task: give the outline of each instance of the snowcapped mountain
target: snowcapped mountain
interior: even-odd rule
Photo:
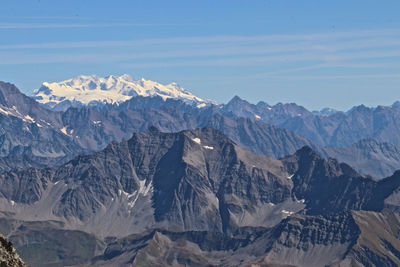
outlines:
[[[135,96],[141,96],[148,97],[159,96],[165,100],[169,98],[184,100],[184,102],[202,107],[206,106],[210,101],[204,100],[194,95],[177,84],[173,83],[165,85],[146,79],[135,80],[129,75],[125,74],[120,76],[115,76],[111,75],[103,78],[96,75],[80,75],[71,79],[59,82],[48,83],[44,82],[41,88],[34,91],[33,96],[34,99],[52,109],[59,110],[65,110],[71,106],[75,106],[105,104],[119,104]]]

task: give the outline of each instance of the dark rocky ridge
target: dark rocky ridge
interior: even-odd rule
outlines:
[[[327,216],[313,216],[297,215],[286,218],[274,228],[246,228],[240,229],[231,236],[218,233],[202,232],[182,232],[178,233],[162,230],[154,230],[138,235],[132,235],[109,243],[103,254],[92,259],[90,266],[105,266],[109,265],[122,266],[227,266],[397,266],[400,261],[398,250],[400,243],[396,237],[400,224],[391,212],[386,211],[382,213],[359,211]],[[372,231],[372,227],[379,228]]]
[[[263,226],[276,224],[280,219],[304,209],[307,214],[330,214],[353,210],[368,210],[379,211],[389,204],[393,207],[400,206],[396,193],[400,185],[399,172],[378,182],[359,174],[349,166],[333,159],[325,160],[307,146],[280,161],[242,149],[220,132],[210,128],[174,133],[161,133],[152,127],[148,132],[134,134],[130,140],[111,144],[104,150],[92,155],[80,156],[60,167],[52,169],[29,169],[0,175],[0,192],[4,200],[0,205],[8,211],[15,211],[26,219],[34,219],[33,214],[49,219],[57,218],[80,230],[103,231],[107,227],[112,235],[120,235],[126,230],[139,232],[150,226],[157,227],[164,226],[171,230],[202,230],[228,232],[242,226]],[[117,216],[113,224],[99,221],[100,216]]]
[[[285,216],[275,206],[301,209],[302,204],[290,199],[291,182],[283,165],[280,161],[241,149],[221,133],[210,128],[200,130],[186,131],[175,134],[162,133],[152,129],[147,132],[135,134],[130,140],[111,144],[104,151],[88,156],[80,156],[59,168],[38,170],[34,169],[0,175],[1,193],[6,200],[3,204],[10,211],[18,211],[16,218],[34,219],[34,215],[45,219],[57,218],[78,229],[120,235],[129,232],[141,232],[147,227],[159,225],[174,230],[205,230],[227,232],[241,225],[273,225]],[[99,220],[105,216],[115,216],[113,221]],[[267,215],[277,213],[269,219]],[[28,211],[25,205],[30,207]]]
[[[334,159],[325,160],[309,147],[304,147],[291,156],[286,157],[282,160],[290,172],[295,172],[292,178],[294,186],[293,193],[297,199],[305,199],[307,206],[307,214],[332,214],[345,211],[356,210],[364,210],[381,211],[385,206],[385,202],[391,195],[395,196],[400,184],[400,172],[398,171],[388,178],[383,179],[378,182],[369,177],[364,176],[359,174],[349,166]],[[394,200],[393,205],[397,206],[400,202]]]
[[[20,249],[24,247],[32,252],[32,243],[38,241],[37,236],[41,236],[50,243],[55,241],[51,236],[43,235],[42,230],[59,236],[70,230],[71,244],[81,236],[90,242],[92,250],[80,256],[80,262],[87,262],[96,252],[101,254],[101,240],[108,244],[103,255],[92,259],[92,264],[99,266],[114,263],[119,266],[130,263],[139,266],[165,265],[177,261],[180,265],[202,263],[218,266],[222,263],[226,265],[277,264],[307,266],[333,265],[342,261],[358,261],[364,264],[374,262],[397,262],[391,255],[398,250],[397,240],[389,237],[389,233],[394,233],[398,223],[396,216],[400,206],[400,172],[380,181],[359,174],[349,166],[332,159],[326,160],[307,146],[292,155],[279,160],[255,154],[238,146],[218,130],[206,128],[176,133],[162,133],[154,127],[145,132],[134,134],[130,140],[112,143],[103,151],[90,155],[79,156],[61,167],[44,169],[31,169],[0,174],[0,209],[7,214],[6,220],[22,221],[28,230],[6,222],[2,229],[9,229],[10,237]],[[375,234],[379,237],[371,237],[361,223],[363,219],[375,221],[377,217],[383,222],[382,229]],[[375,243],[380,237],[386,249]],[[65,257],[55,259],[59,263],[69,259]],[[166,257],[156,259],[154,252]],[[73,235],[78,230],[88,234]],[[30,236],[26,243],[21,236]],[[29,223],[39,219],[43,222]],[[48,263],[55,258],[46,258]],[[39,241],[40,247],[47,247]],[[45,225],[50,221],[55,221],[50,225]],[[124,237],[135,232],[134,236]]]

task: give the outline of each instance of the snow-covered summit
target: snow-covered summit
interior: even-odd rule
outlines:
[[[63,103],[73,103],[81,105],[89,105],[101,103],[118,104],[130,99],[135,96],[142,96],[146,97],[159,96],[165,100],[169,98],[179,99],[191,104],[195,103],[199,105],[209,102],[194,95],[177,84],[173,83],[165,85],[149,80],[144,79],[136,80],[129,75],[125,74],[120,76],[115,76],[111,75],[103,78],[96,75],[80,75],[71,79],[59,82],[48,83],[44,82],[41,88],[34,91],[33,96],[35,100],[52,108],[63,105]]]

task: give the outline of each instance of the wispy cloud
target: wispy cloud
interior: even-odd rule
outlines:
[[[85,16],[81,16],[78,14],[74,16],[20,16],[16,15],[10,16],[4,15],[0,15],[0,19],[11,19],[16,20],[21,19],[40,20],[52,20],[56,19],[69,20],[78,20],[76,19],[83,20],[97,20],[96,18]]]
[[[136,27],[141,26],[139,27],[148,26],[176,26],[176,24],[157,24],[135,23],[79,23],[0,23],[0,30],[8,29],[6,30],[15,29],[44,29],[75,28],[96,28],[119,27]]]
[[[400,79],[400,72],[398,73],[376,74],[358,74],[336,75],[310,75],[294,76],[290,76],[285,79],[287,80],[341,80],[346,79],[350,80],[361,79],[374,79],[393,78]],[[275,77],[278,78],[283,78],[281,77]]]
[[[38,64],[71,63],[89,64],[96,63],[117,63],[130,68],[169,68],[192,67],[227,67],[231,66],[246,67],[258,66],[271,70],[259,77],[283,75],[328,68],[355,69],[378,68],[398,68],[400,64],[389,61],[400,57],[400,30],[392,29],[378,30],[337,32],[304,34],[264,35],[248,36],[203,36],[160,38],[133,40],[119,40],[52,42],[39,43],[5,44],[0,45],[0,64]],[[138,24],[114,24],[114,26],[132,26]],[[59,24],[67,27],[78,26],[78,24]],[[91,27],[93,24],[79,24],[79,27]],[[33,25],[41,28],[48,24]]]
[[[353,31],[328,33],[296,34],[267,35],[245,36],[224,35],[216,36],[198,36],[144,39],[134,40],[122,40],[112,41],[106,40],[90,41],[56,42],[17,44],[1,45],[0,49],[21,49],[30,48],[34,49],[51,48],[77,48],[100,47],[120,47],[138,45],[182,45],[186,44],[197,45],[211,44],[216,45],[220,44],[227,45],[231,44],[242,45],[269,44],[282,45],[287,45],[291,43],[294,47],[300,43],[309,45],[313,45],[313,48],[325,49],[330,48],[334,45],[339,48],[344,48],[354,46],[374,46],[397,45],[400,40],[400,30],[389,29],[383,30]],[[119,27],[142,26],[178,26],[174,24],[131,24],[127,23],[91,24],[0,24],[0,29],[15,28],[54,28],[63,27],[67,28],[80,27]]]
[[[176,52],[175,54],[169,51],[154,53],[134,53],[130,54],[122,53],[56,53],[28,54],[18,55],[7,53],[0,54],[0,64],[29,64],[73,62],[81,63],[112,62],[128,62],[134,60],[140,60],[140,62],[132,62],[129,66],[150,68],[157,67],[174,67],[197,66],[247,66],[264,64],[281,63],[306,62],[335,63],[339,66],[345,66],[345,64],[339,62],[347,62],[353,60],[361,60],[391,58],[396,58],[400,57],[400,49],[394,49],[396,50],[350,52],[334,53],[317,53],[310,51],[302,53],[260,55],[253,51],[257,55],[252,55],[252,53],[245,53],[238,56],[233,56],[229,53],[225,51],[204,51],[204,54],[197,53],[197,57],[193,58],[193,54]],[[209,57],[217,55],[219,57]],[[208,58],[201,57],[206,55]]]

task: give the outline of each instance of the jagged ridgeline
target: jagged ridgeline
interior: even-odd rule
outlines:
[[[89,265],[98,266],[164,266],[169,265],[232,266],[258,264],[273,264],[307,266],[341,265],[394,266],[399,264],[400,243],[397,237],[400,225],[398,219],[400,173],[396,172],[393,176],[377,181],[358,173],[349,166],[332,159],[326,160],[307,146],[280,160],[256,154],[242,148],[218,130],[208,128],[164,134],[152,126],[148,131],[134,134],[130,140],[110,144],[103,151],[88,155],[79,156],[64,165],[54,168],[21,170],[3,173],[0,177],[1,208],[3,216],[0,221],[3,233],[13,242],[25,261],[35,266]]]
[[[130,138],[134,132],[144,131],[153,125],[164,132],[174,132],[208,126],[220,130],[239,145],[256,153],[278,158],[291,154],[307,144],[325,158],[332,157],[349,164],[359,172],[381,178],[391,175],[395,170],[400,169],[400,149],[397,144],[396,137],[400,132],[395,129],[398,121],[384,118],[398,118],[399,105],[394,105],[389,108],[364,109],[367,112],[358,112],[361,108],[355,108],[345,114],[339,112],[316,114],[294,104],[279,104],[272,106],[262,102],[256,105],[252,105],[236,97],[226,105],[218,105],[210,101],[203,100],[176,85],[165,86],[149,81],[129,81],[125,78],[111,76],[106,79],[89,76],[80,77],[54,85],[59,93],[68,93],[71,86],[77,86],[82,90],[100,90],[113,92],[112,96],[124,96],[133,97],[121,103],[116,100],[110,104],[96,101],[91,104],[82,101],[78,108],[71,107],[62,113],[42,107],[48,102],[39,103],[24,95],[12,84],[0,82],[0,172],[27,167],[55,167],[67,162],[76,156],[102,150],[111,142]],[[323,144],[336,144],[331,142],[320,143],[320,139],[327,140],[326,128],[338,134],[355,137],[348,143],[357,142],[347,147],[333,146],[324,147]],[[375,125],[380,135],[371,134],[363,128],[356,126],[332,130],[337,126],[346,125],[353,121],[366,121],[361,125]],[[306,134],[301,129],[314,129],[312,134]],[[80,95],[72,94],[68,96],[78,100]],[[50,82],[46,91],[51,97]],[[323,132],[319,133],[314,131],[316,127]],[[96,86],[89,86],[90,82],[95,82]],[[377,126],[374,120],[383,124]],[[156,88],[165,88],[159,92]],[[169,90],[178,90],[168,94]],[[144,92],[151,94],[143,96]]]

